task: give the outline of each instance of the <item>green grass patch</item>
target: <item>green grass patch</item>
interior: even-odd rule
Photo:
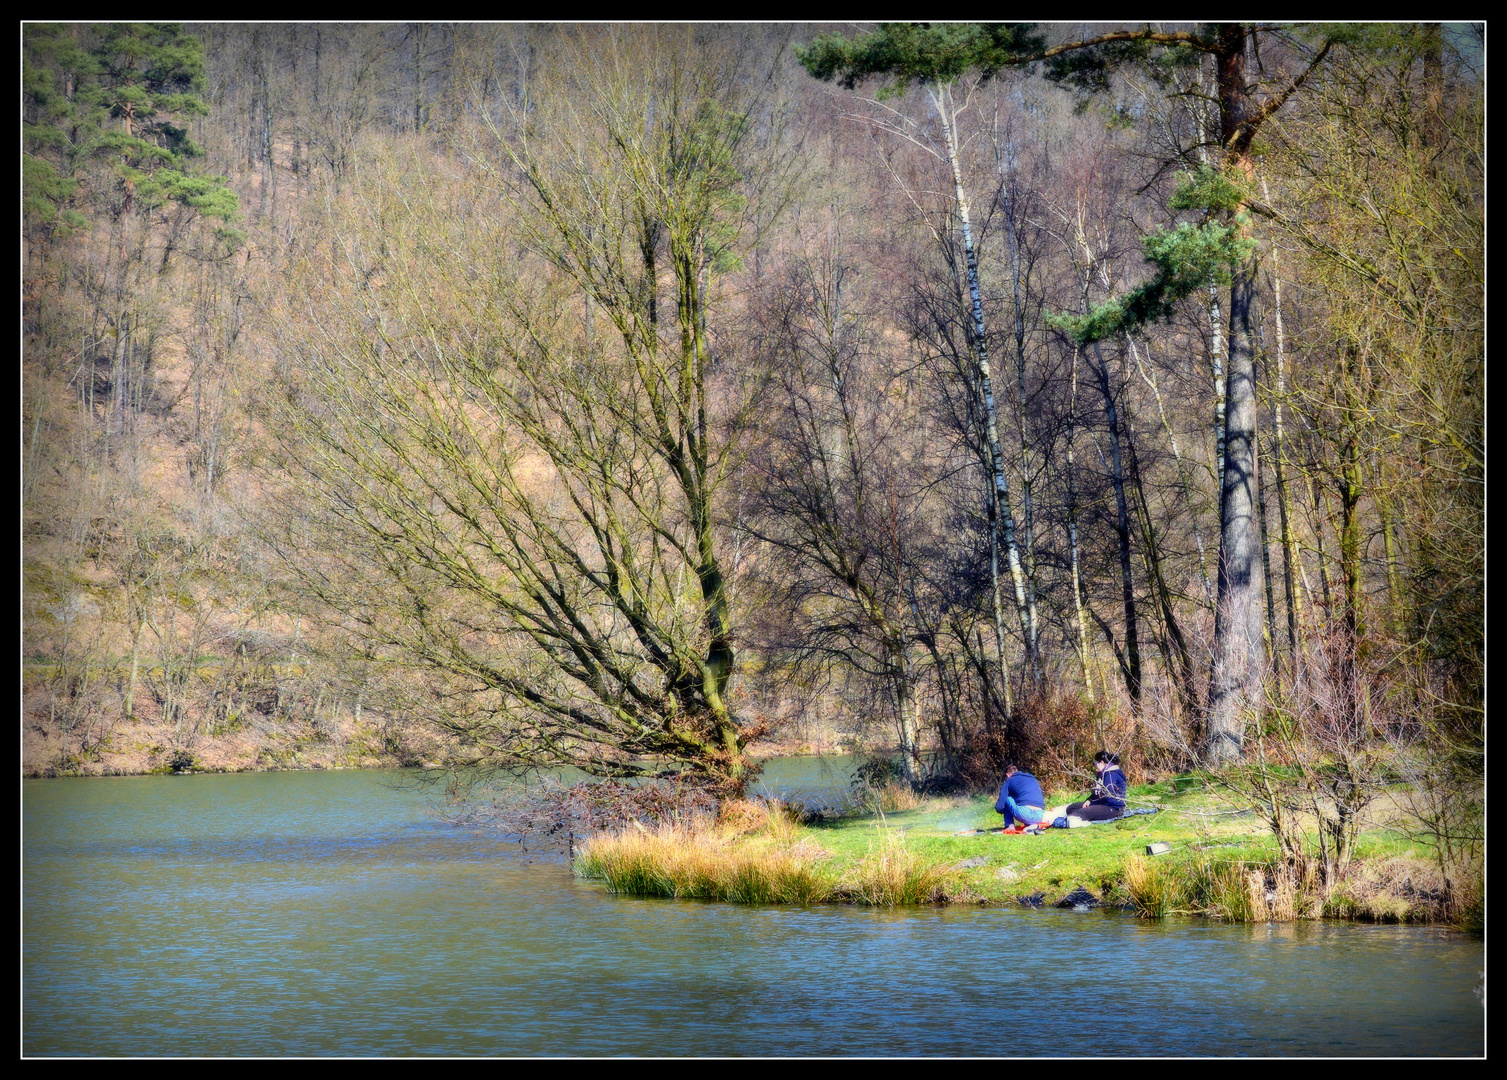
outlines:
[[[728,803],[719,820],[649,830],[638,827],[590,839],[574,862],[577,875],[602,880],[613,892],[756,903],[860,903],[881,906],[944,902],[1004,905],[1038,894],[1051,905],[1078,888],[1146,917],[1193,914],[1233,921],[1263,921],[1325,916],[1405,921],[1431,917],[1438,891],[1425,853],[1399,833],[1382,830],[1361,834],[1356,862],[1388,867],[1320,896],[1314,883],[1292,881],[1284,876],[1275,841],[1256,814],[1236,812],[1203,787],[1167,783],[1131,788],[1131,806],[1157,806],[1160,812],[1077,829],[1047,830],[1039,835],[1001,835],[992,796],[927,798],[908,810],[864,813],[802,826],[784,809],[760,803]],[[1169,853],[1148,858],[1147,845],[1168,843]]]

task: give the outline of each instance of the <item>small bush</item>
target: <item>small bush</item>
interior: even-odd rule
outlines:
[[[568,850],[583,836],[598,832],[627,830],[635,824],[657,829],[660,825],[698,823],[712,820],[719,812],[719,802],[711,792],[694,784],[659,781],[635,784],[616,780],[584,781],[568,786],[548,777],[526,784],[514,782],[479,785],[471,789],[458,788],[452,793],[456,808],[448,815],[450,820],[466,828],[488,828],[536,846],[556,845]]]
[[[1020,699],[1011,715],[995,717],[981,726],[959,721],[957,729],[943,739],[944,749],[926,785],[931,792],[997,792],[1006,766],[1013,763],[1030,772],[1048,789],[1076,789],[1085,786],[1087,757],[1099,748],[1121,748],[1128,774],[1144,775],[1143,763],[1136,757],[1136,722],[1133,716],[1115,714],[1104,700],[1090,704],[1077,694],[1047,689]]]
[[[1446,921],[1456,913],[1444,876],[1435,863],[1405,856],[1368,860],[1354,864],[1350,876],[1332,890],[1323,907],[1323,915],[1365,921],[1400,923],[1409,922]]]
[[[877,757],[866,760],[852,773],[850,785],[853,800],[857,809],[870,813],[901,812],[918,808],[922,803],[922,798],[906,778],[902,763],[892,758]]]
[[[904,767],[900,761],[891,757],[874,757],[864,760],[851,775],[850,786],[856,790],[868,787],[877,787],[893,782],[903,782],[905,778]]]
[[[775,799],[751,799],[731,799],[723,801],[718,810],[717,818],[719,826],[735,835],[753,835],[762,833],[780,847],[789,848],[801,840],[800,811]]]

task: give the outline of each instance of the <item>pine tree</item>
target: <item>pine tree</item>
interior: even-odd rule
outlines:
[[[178,24],[31,24],[23,30],[23,193],[27,223],[47,239],[81,229],[100,211],[118,217],[177,201],[227,225],[237,215],[237,199],[223,178],[195,173],[193,165],[203,153],[190,137],[187,123],[209,112],[199,95],[203,78],[202,46]]]
[[[1215,69],[1222,157],[1217,171],[1206,170],[1183,194],[1183,206],[1211,211],[1204,226],[1188,225],[1148,242],[1147,253],[1161,268],[1153,282],[1100,312],[1105,324],[1078,328],[1092,336],[1123,321],[1159,317],[1174,298],[1198,287],[1197,274],[1229,266],[1228,361],[1225,389],[1225,446],[1221,476],[1221,533],[1215,627],[1204,753],[1210,762],[1227,762],[1241,756],[1245,716],[1258,705],[1264,656],[1259,603],[1261,591],[1257,518],[1255,335],[1257,266],[1247,211],[1254,179],[1253,142],[1261,128],[1324,62],[1336,40],[1325,33],[1316,49],[1289,34],[1290,44],[1307,57],[1303,69],[1263,97],[1256,93],[1245,63],[1258,35],[1272,30],[1243,23],[1205,24],[1192,31],[1165,31],[1151,27],[1113,32],[1059,44],[1026,59],[1048,61],[1048,77],[1089,92],[1105,88],[1110,70],[1132,63],[1165,82],[1180,68],[1210,57]]]

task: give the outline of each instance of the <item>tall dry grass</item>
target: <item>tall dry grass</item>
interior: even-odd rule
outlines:
[[[1122,886],[1128,900],[1138,915],[1149,918],[1160,918],[1175,912],[1180,898],[1178,884],[1164,864],[1154,863],[1141,856],[1133,856],[1124,863]]]
[[[891,779],[876,785],[865,785],[857,791],[857,800],[861,808],[870,812],[893,813],[903,812],[917,809],[922,805],[923,799],[908,783]]]
[[[703,827],[669,824],[650,830],[639,827],[591,838],[582,845],[573,866],[579,876],[604,880],[610,890],[621,894],[705,899],[749,903],[816,903],[829,899],[832,889],[812,853],[789,849],[749,849],[735,845],[729,837]]]
[[[1156,863],[1136,855],[1125,862],[1120,887],[1132,907],[1142,917],[1158,918],[1171,914],[1193,914],[1233,922],[1289,921],[1317,913],[1311,896],[1281,868],[1239,860],[1217,859],[1206,856]]]
[[[846,876],[839,889],[842,894],[856,902],[874,906],[891,906],[942,902],[946,900],[952,884],[952,875],[946,866],[928,863],[920,856],[907,848],[902,834],[886,833],[877,844]]]
[[[807,904],[848,901],[878,906],[935,902],[946,898],[951,879],[947,869],[929,864],[905,847],[902,837],[887,835],[870,854],[841,876],[829,866],[830,854],[804,833],[789,809],[775,802],[736,800],[725,803],[717,819],[700,818],[648,828],[637,824],[590,838],[580,846],[572,868],[579,877],[603,880],[611,891],[624,894],[720,900],[729,902]]]
[[[778,803],[734,799],[724,804],[716,821],[701,817],[689,821],[665,823],[651,829],[636,824],[592,837],[581,845],[572,868],[578,876],[603,880],[611,891],[623,894],[705,899],[747,903],[819,903],[832,899],[833,883],[820,865],[830,854],[803,836],[790,811]]]
[[[1460,918],[1475,898],[1468,894],[1462,897],[1451,892],[1449,880],[1435,862],[1407,855],[1356,863],[1350,875],[1331,892],[1324,903],[1323,914],[1333,917],[1387,923],[1467,921]]]

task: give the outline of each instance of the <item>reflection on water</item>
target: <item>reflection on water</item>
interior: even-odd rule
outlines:
[[[369,773],[24,780],[23,1051],[28,1054],[143,1055],[609,1055],[1471,1055],[1483,1052],[1484,1017],[1471,991],[1483,962],[1482,944],[1441,930],[1332,924],[1235,927],[1192,921],[1144,922],[1115,914],[983,909],[766,908],[615,897],[571,877],[562,859],[519,856],[516,846],[454,830],[427,817],[422,794],[394,790]],[[766,769],[765,786],[846,787],[848,770],[795,761]]]
[[[764,762],[760,772],[750,789],[752,793],[777,797],[789,802],[815,807],[843,807],[851,805],[853,794],[853,779],[855,771],[865,759],[858,756],[843,755],[839,756],[808,756],[774,759]]]

